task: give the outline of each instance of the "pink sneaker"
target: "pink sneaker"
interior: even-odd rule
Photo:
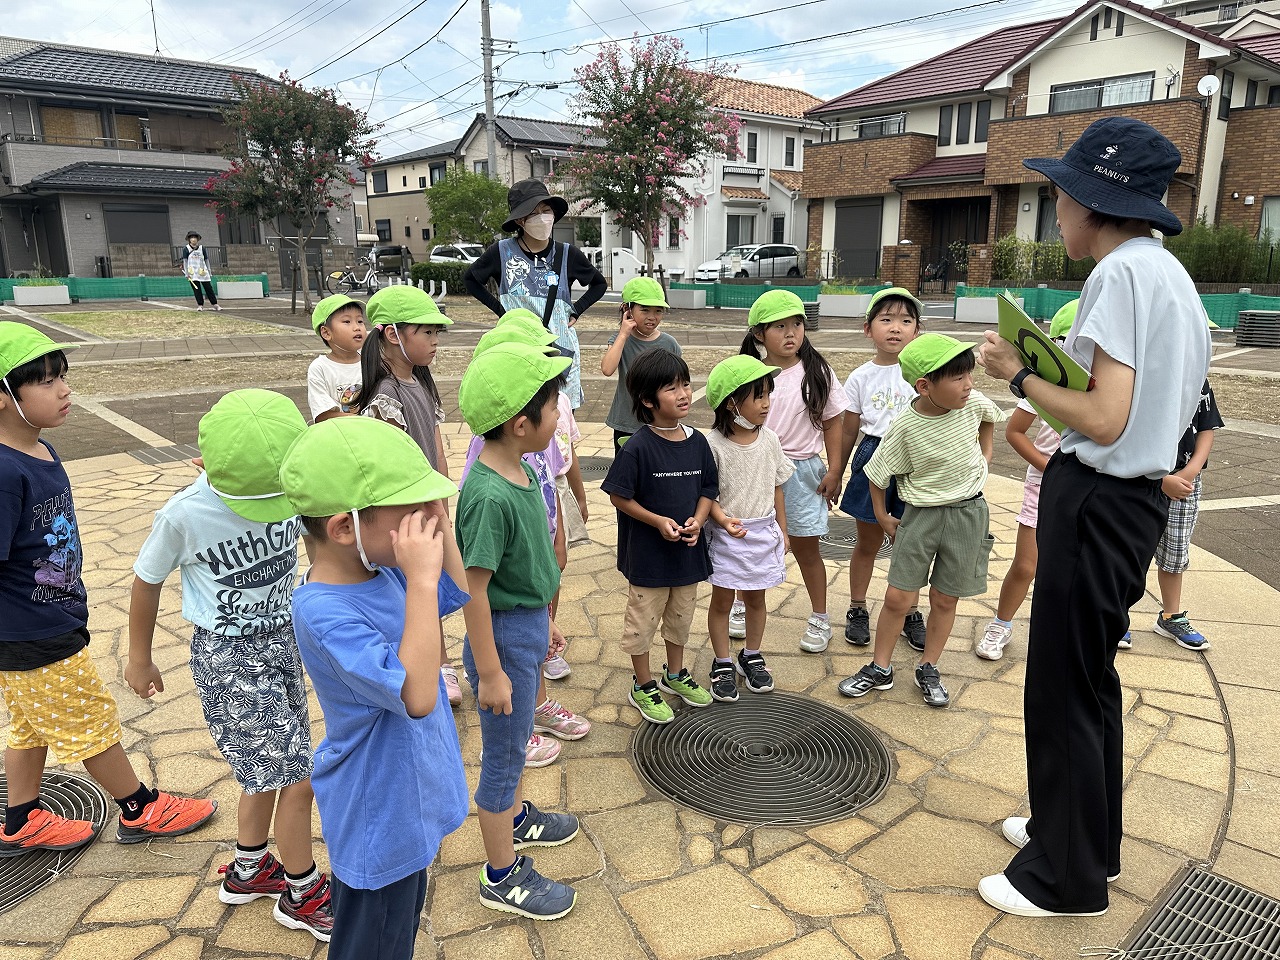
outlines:
[[[534,718],[534,734],[547,733],[562,740],[573,741],[585,737],[592,727],[588,720],[573,713],[564,707],[559,701],[549,698],[544,703],[535,709]]]
[[[462,701],[462,694],[456,669],[451,666],[442,666],[441,673],[444,682],[449,703],[452,708],[458,707]]]
[[[548,766],[559,756],[561,749],[560,744],[553,740],[545,738],[535,732],[528,742],[526,750],[526,767],[534,768]]]

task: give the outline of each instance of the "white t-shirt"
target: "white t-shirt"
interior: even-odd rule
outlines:
[[[883,438],[895,416],[908,406],[916,395],[914,388],[902,377],[900,367],[896,362],[890,365],[881,365],[869,360],[851,373],[844,384],[847,401],[846,411],[860,414],[863,435]]]
[[[793,460],[806,460],[824,452],[824,436],[822,431],[814,427],[806,410],[802,394],[804,371],[802,363],[798,362],[775,375],[775,384],[765,425],[777,434],[786,455]],[[825,370],[829,383],[829,393],[826,405],[820,419],[825,422],[842,414],[847,403],[843,388],[828,364],[827,364]]]
[[[340,364],[327,355],[320,355],[312,362],[308,370],[307,380],[309,409],[313,423],[321,414],[337,409],[342,413],[355,413],[351,405],[361,386],[362,381],[360,361],[350,364]]]
[[[1211,341],[1207,317],[1192,280],[1179,262],[1155,238],[1136,238],[1119,245],[1099,262],[1083,286],[1076,320],[1064,347],[1084,367],[1092,369],[1095,347],[1136,372],[1128,422],[1117,441],[1105,446],[1070,428],[1062,437],[1061,449],[1101,473],[1122,478],[1160,478],[1174,470],[1180,439],[1194,416],[1211,358]]]
[[[775,487],[786,482],[795,471],[795,467],[783,451],[777,435],[767,427],[762,427],[749,445],[737,444],[713,428],[705,433],[719,474],[719,503],[726,515],[742,519],[752,519],[767,516],[774,507]]]

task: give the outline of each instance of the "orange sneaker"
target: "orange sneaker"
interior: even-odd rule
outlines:
[[[129,821],[121,815],[117,832],[117,842],[125,844],[142,842],[155,838],[165,838],[186,834],[198,828],[212,817],[218,806],[216,801],[179,797],[157,790],[157,799],[144,807],[137,820]]]
[[[26,824],[15,834],[0,833],[0,858],[15,857],[30,851],[43,850],[66,850],[76,848],[92,840],[94,831],[94,825],[87,821],[66,819],[42,808],[37,808],[29,816]]]

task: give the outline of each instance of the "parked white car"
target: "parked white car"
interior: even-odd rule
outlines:
[[[463,242],[452,244],[446,244],[433,247],[430,254],[430,262],[437,263],[458,263],[469,264],[474,262],[484,253],[484,247],[479,244]]]
[[[721,254],[714,260],[700,264],[696,269],[694,279],[698,282],[713,282],[730,277],[756,277],[767,278],[800,277],[801,273],[798,247],[788,244],[750,244],[735,247]]]

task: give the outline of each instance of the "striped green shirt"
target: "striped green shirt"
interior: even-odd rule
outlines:
[[[900,498],[916,507],[940,506],[965,500],[983,491],[989,468],[979,445],[978,430],[982,422],[999,423],[1007,416],[981,392],[973,389],[965,407],[935,417],[923,416],[916,411],[914,403],[897,415],[883,440],[865,467],[864,472],[870,482],[883,489],[896,476]]]

